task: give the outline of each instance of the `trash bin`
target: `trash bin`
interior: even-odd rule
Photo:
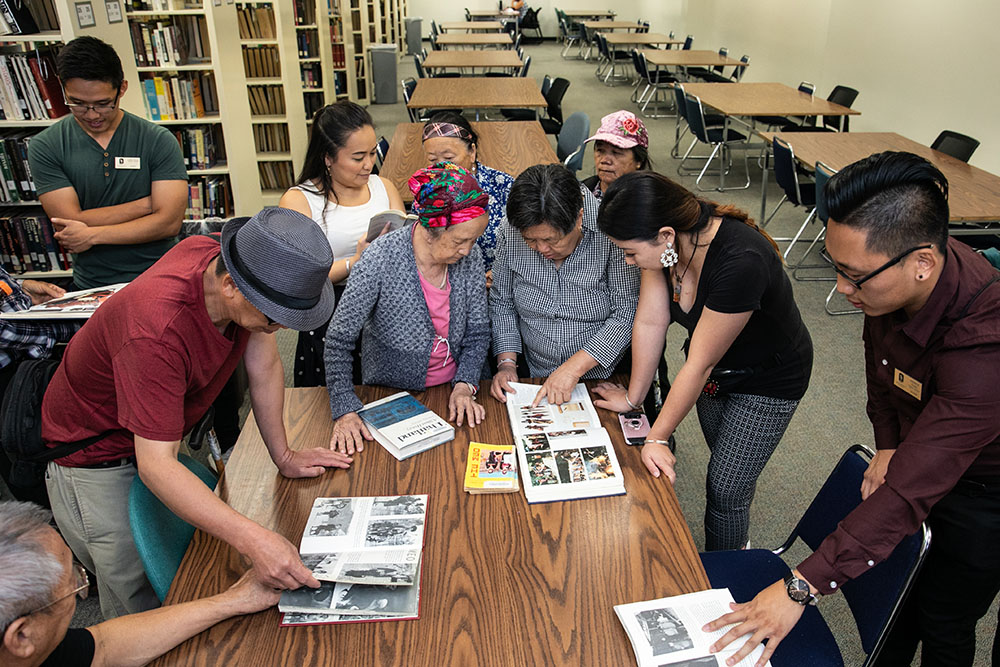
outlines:
[[[369,53],[370,71],[372,76],[373,103],[378,104],[393,104],[397,102],[397,71],[398,51],[395,44],[378,44],[369,46]]]
[[[422,47],[422,17],[404,17],[405,34],[406,40],[407,55],[417,55],[421,53]]]

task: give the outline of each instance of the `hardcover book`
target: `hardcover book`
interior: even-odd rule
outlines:
[[[126,286],[127,282],[113,285],[66,293],[63,297],[33,306],[29,310],[14,312],[0,313],[0,319],[17,320],[58,319],[89,319],[102,303]]]
[[[440,444],[453,440],[455,434],[454,427],[422,404],[408,392],[400,392],[388,397],[366,404],[358,414],[368,427],[373,437],[399,461]]]
[[[510,383],[517,393],[508,393],[506,404],[516,447],[525,495],[529,503],[566,500],[624,494],[625,490],[622,473],[609,435],[601,423],[585,386],[577,383],[568,402],[553,406],[543,399],[536,408],[531,405],[541,386],[532,384]]]

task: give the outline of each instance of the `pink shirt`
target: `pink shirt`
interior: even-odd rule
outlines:
[[[455,376],[457,369],[457,365],[450,351],[448,340],[450,317],[450,295],[451,289],[450,282],[446,281],[444,288],[439,288],[431,284],[420,274],[420,282],[436,336],[430,357],[426,379],[426,386],[429,387],[451,382]]]

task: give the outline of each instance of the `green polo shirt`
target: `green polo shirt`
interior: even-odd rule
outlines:
[[[28,152],[31,173],[39,196],[68,186],[74,188],[83,211],[130,202],[150,195],[152,181],[188,179],[179,144],[167,129],[125,112],[107,148],[103,148],[81,128],[72,115],[66,116],[31,139]],[[82,253],[74,255],[74,282],[83,289],[132,280],[159,259],[177,240],[171,238],[147,243],[128,245],[97,245]]]

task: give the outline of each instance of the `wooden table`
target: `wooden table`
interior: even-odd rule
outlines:
[[[837,170],[872,154],[884,151],[904,151],[919,155],[929,160],[942,171],[949,183],[949,203],[950,221],[954,223],[1000,222],[1000,177],[973,166],[895,133],[835,132],[778,133],[774,132],[759,132],[770,145],[776,135],[792,145],[797,160],[812,170],[818,160]],[[975,233],[983,231],[977,228],[967,228],[956,232]]]
[[[564,10],[563,14],[570,18],[579,19],[591,18],[596,19],[606,18],[613,19],[616,14],[616,12],[612,10]]]
[[[608,45],[611,57],[611,66],[607,74],[604,78],[604,82],[614,86],[615,78],[614,73],[618,64],[615,54],[620,46],[632,48],[639,46],[644,46],[661,44],[669,46],[675,44],[683,44],[683,40],[678,40],[659,33],[631,33],[611,32],[605,33],[601,32]]]
[[[679,50],[645,49],[641,51],[645,56],[649,64],[656,66],[668,66],[683,67],[696,66],[703,67],[726,66],[748,66],[748,64],[736,59],[720,55],[717,51],[705,50]]]
[[[322,664],[406,667],[545,665],[607,666],[635,664],[629,642],[612,605],[707,589],[708,583],[670,483],[649,475],[639,459],[640,448],[623,445],[616,414],[599,410],[622,466],[627,495],[529,506],[521,493],[471,496],[461,490],[469,438],[492,443],[512,442],[504,407],[486,395],[487,419],[475,429],[459,428],[453,441],[399,463],[374,442],[357,455],[350,471],[330,471],[314,479],[282,479],[269,459],[254,421],[249,418],[216,493],[236,510],[297,544],[315,497],[428,493],[429,497],[423,561],[419,620],[280,628],[277,608],[222,622],[169,652],[154,665],[241,665],[268,666]],[[233,548],[197,530],[165,602],[171,604],[221,592],[245,569]],[[332,430],[325,388],[286,389],[285,414],[291,445],[296,448],[328,443]],[[447,387],[437,387],[416,396],[438,414],[446,413]],[[360,398],[369,401],[395,391],[382,388],[362,388]]]
[[[516,177],[531,165],[559,162],[543,129],[537,121],[509,121],[505,122],[471,122],[479,138],[477,149],[479,159],[483,164],[503,171]],[[406,182],[414,172],[427,164],[422,145],[423,123],[399,123],[391,140],[389,151],[379,174],[395,184],[405,203],[409,203],[413,198]]]
[[[437,43],[442,46],[470,46],[475,47],[498,46],[510,46],[514,43],[511,37],[508,33],[447,33],[437,36]]]
[[[591,31],[633,30],[644,27],[640,24],[635,22],[608,20],[587,20],[581,22],[584,27]]]
[[[500,18],[513,19],[519,16],[517,12],[510,13],[499,11],[495,9],[491,9],[487,10],[473,10],[469,12],[470,16],[477,18]]]
[[[517,53],[513,49],[495,50],[465,50],[431,51],[423,63],[424,69],[471,68],[520,68],[523,64]]]
[[[476,121],[480,109],[497,108],[542,108],[547,106],[547,102],[541,93],[537,83],[533,78],[511,77],[458,77],[454,78],[424,78],[419,80],[407,107],[414,109],[476,109]]]
[[[861,112],[828,101],[779,83],[684,83],[684,91],[701,99],[703,105],[714,108],[724,116],[724,124],[728,133],[728,127],[732,118],[762,116],[776,116],[859,115]],[[725,177],[724,173],[720,173],[720,189],[724,187]]]
[[[447,31],[451,30],[458,31],[503,31],[503,24],[498,21],[465,21],[463,22],[445,22],[440,24],[439,27],[442,31]]]

